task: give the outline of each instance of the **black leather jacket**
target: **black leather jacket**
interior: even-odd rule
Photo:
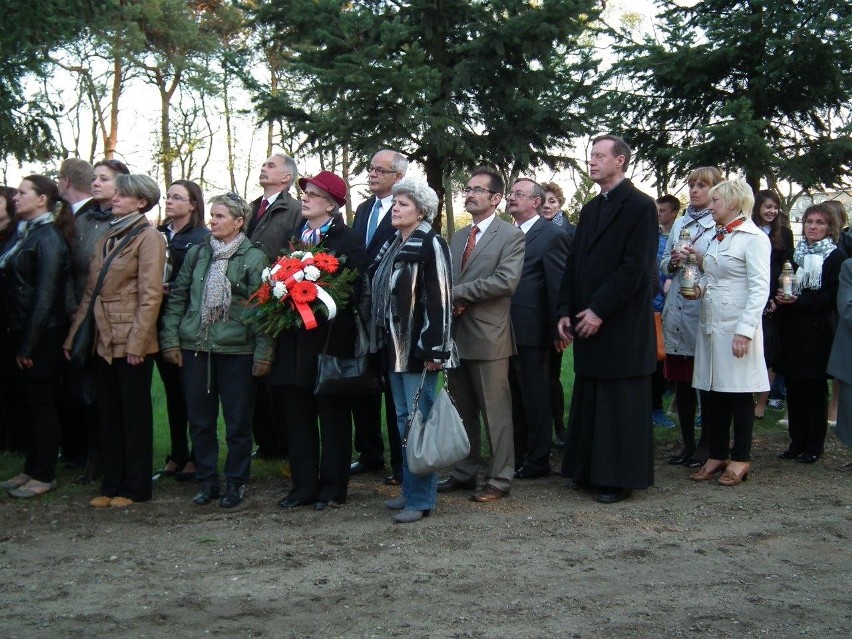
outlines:
[[[186,226],[172,236],[168,242],[169,256],[172,266],[172,270],[169,280],[170,284],[176,280],[187,253],[192,246],[203,244],[210,234],[210,230],[203,226]],[[158,226],[157,230],[165,234],[168,238],[168,223]],[[165,300],[163,306],[163,311],[165,307]]]
[[[69,250],[65,241],[54,224],[45,224],[32,230],[17,253],[9,260],[3,272],[3,302],[7,310],[8,331],[21,334],[17,354],[29,358],[39,343],[43,329],[68,326],[68,318],[65,305],[65,290],[69,267]]]

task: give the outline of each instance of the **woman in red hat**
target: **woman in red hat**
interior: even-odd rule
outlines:
[[[344,309],[339,309],[332,324],[318,316],[319,327],[311,330],[303,328],[282,331],[277,338],[275,358],[270,379],[276,410],[286,417],[292,484],[290,492],[278,503],[283,509],[290,509],[312,504],[317,511],[344,503],[347,495],[352,438],[349,396],[323,396],[320,402],[313,393],[317,372],[317,361],[320,351],[343,357],[353,357],[357,334],[353,305],[359,294],[356,290],[349,305]],[[311,246],[320,245],[343,261],[345,267],[361,272],[366,266],[366,250],[357,233],[346,225],[340,213],[340,207],[346,204],[346,184],[339,176],[323,170],[312,178],[300,178],[303,224],[289,233],[290,239]]]

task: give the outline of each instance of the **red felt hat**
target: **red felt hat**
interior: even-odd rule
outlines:
[[[344,206],[346,202],[346,185],[343,179],[336,175],[328,171],[321,171],[316,176],[309,178],[300,178],[298,181],[299,187],[304,191],[307,184],[312,184],[326,192],[336,201],[338,205]]]

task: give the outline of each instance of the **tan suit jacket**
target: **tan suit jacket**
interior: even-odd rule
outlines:
[[[470,255],[463,269],[461,264],[471,225],[456,232],[451,241],[451,253],[453,264],[453,303],[466,305],[465,312],[454,319],[454,336],[460,357],[464,359],[487,360],[507,358],[516,353],[510,317],[511,298],[519,282],[523,268],[525,249],[525,237],[522,231],[497,217],[488,227]]]

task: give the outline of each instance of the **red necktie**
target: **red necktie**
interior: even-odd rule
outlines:
[[[265,198],[264,198],[261,203],[256,216],[256,220],[258,221],[262,218],[266,211],[269,205],[269,201]]]
[[[461,268],[464,268],[467,260],[475,247],[476,241],[476,236],[479,231],[478,225],[473,225],[469,233],[469,235],[462,257],[461,264]]]

